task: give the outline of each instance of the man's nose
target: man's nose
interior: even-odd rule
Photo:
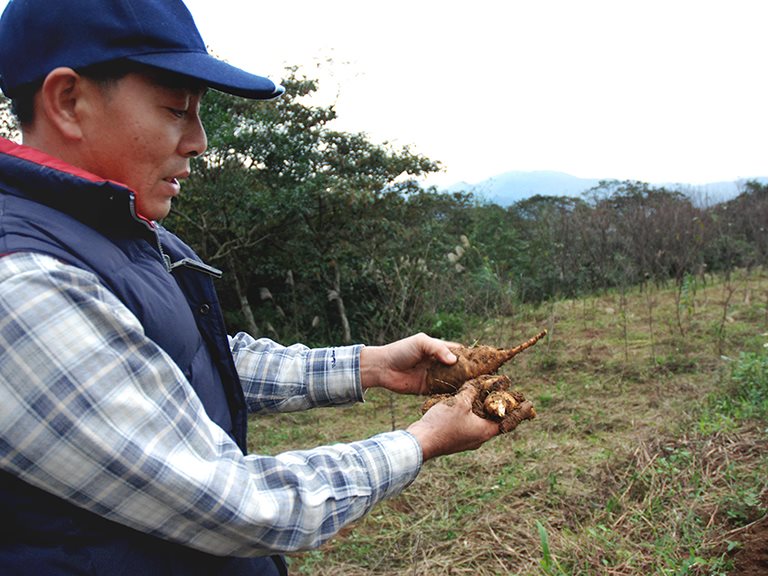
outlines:
[[[189,157],[194,157],[202,155],[207,150],[207,136],[205,130],[199,117],[190,120],[189,127],[181,144],[181,148],[180,152],[182,156]]]

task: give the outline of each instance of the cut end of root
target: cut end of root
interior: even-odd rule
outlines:
[[[519,405],[512,393],[502,390],[489,393],[484,402],[484,409],[486,414],[502,419]]]

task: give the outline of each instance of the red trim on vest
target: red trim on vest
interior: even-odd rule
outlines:
[[[120,183],[99,177],[87,171],[81,169],[62,160],[47,154],[37,149],[28,146],[17,144],[4,138],[0,138],[0,152],[12,156],[32,162],[58,171],[67,173],[92,182],[109,182],[120,186],[126,189],[126,186]]]
[[[24,160],[95,183],[109,183],[131,191],[135,195],[137,194],[125,185],[119,182],[102,178],[92,173],[70,164],[60,159],[47,154],[37,149],[28,146],[17,144],[0,136],[0,153],[15,157]],[[143,221],[149,224],[154,228],[153,222],[137,212],[136,215]]]

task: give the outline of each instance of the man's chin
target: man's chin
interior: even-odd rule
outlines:
[[[158,222],[162,221],[166,217],[167,217],[170,211],[166,211],[162,212],[156,212],[147,214],[142,212],[137,212],[140,219],[154,222]]]
[[[168,201],[151,206],[143,206],[139,203],[137,206],[137,212],[139,216],[145,219],[153,221],[159,221],[167,217],[171,209],[171,199],[168,199]]]

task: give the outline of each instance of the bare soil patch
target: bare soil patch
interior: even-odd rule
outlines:
[[[764,576],[768,575],[768,518],[764,518],[749,528],[743,538],[743,546],[736,554],[734,558],[734,569],[729,576]]]

